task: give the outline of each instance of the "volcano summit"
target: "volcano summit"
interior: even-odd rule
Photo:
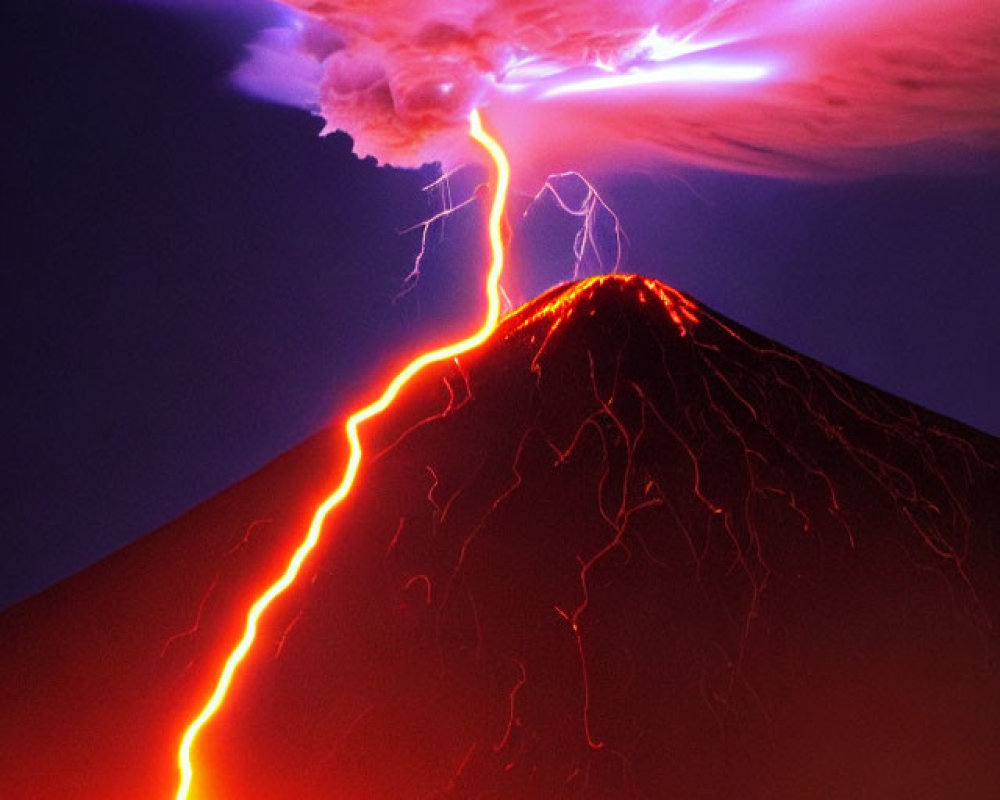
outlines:
[[[276,602],[226,706],[204,732],[195,797],[549,800],[571,798],[996,797],[1000,790],[995,761],[1000,748],[1000,441],[883,393],[754,334],[660,283],[635,276],[604,276],[553,290],[507,317],[483,347],[415,378],[390,411],[365,430],[367,455],[353,495],[338,509],[297,584]],[[248,599],[279,568],[340,459],[324,433],[179,520],[0,617],[5,715],[0,778],[6,797],[136,798],[169,795],[176,733],[208,686]]]

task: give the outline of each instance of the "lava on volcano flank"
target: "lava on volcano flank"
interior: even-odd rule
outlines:
[[[315,566],[319,578],[296,596],[272,636],[301,614],[278,657],[258,665],[243,702],[213,740],[213,761],[226,767],[223,796],[271,797],[295,775],[295,796],[504,798],[716,796],[902,796],[923,792],[988,797],[998,786],[988,766],[1000,746],[1000,676],[993,661],[997,607],[998,443],[940,419],[753,335],[654,280],[607,276],[553,290],[508,317],[484,348],[420,380],[381,428],[357,495]],[[266,789],[256,765],[271,761],[277,781]]]
[[[994,797],[1000,789],[1000,679],[996,623],[1000,616],[1000,441],[871,388],[756,335],[658,282],[634,276],[606,276],[554,289],[508,316],[481,348],[421,373],[366,433],[366,457],[357,482],[295,586],[277,600],[226,706],[204,734],[194,796],[241,798],[503,798],[508,799],[710,797]],[[240,485],[95,568],[0,618],[8,643],[45,619],[50,637],[103,609],[102,628],[115,628],[113,601],[141,619],[142,648],[99,633],[76,641],[78,671],[68,660],[44,664],[28,645],[18,648],[22,692],[8,705],[23,730],[6,741],[2,771],[24,777],[67,736],[92,743],[75,774],[52,777],[38,796],[151,797],[169,783],[171,763],[158,764],[153,726],[176,727],[177,696],[199,696],[216,665],[236,601],[288,545],[333,457],[313,441],[252,477],[254,503]],[[94,708],[95,662],[116,657],[126,697],[142,697],[141,710],[120,700]],[[186,563],[206,554],[201,583],[182,572],[177,558],[158,557],[184,542]],[[71,675],[77,689],[56,712],[39,704]]]

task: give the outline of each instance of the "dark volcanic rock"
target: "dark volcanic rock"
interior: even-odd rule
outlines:
[[[633,276],[560,287],[510,316],[483,349],[419,377],[388,414],[365,430],[366,459],[353,496],[330,517],[323,541],[294,588],[277,602],[227,706],[199,739],[197,784],[206,796],[233,798],[467,799],[795,797],[996,797],[1000,791],[1000,668],[997,663],[1000,594],[1000,442],[871,388],[747,331],[657,283]],[[233,611],[293,545],[319,481],[315,445],[299,466],[294,453],[257,480],[252,511],[228,500],[225,525],[201,532],[214,548],[197,595],[189,588],[177,602],[188,622],[168,630],[141,584],[164,596],[185,570],[182,562],[151,569],[155,578],[139,582],[133,557],[65,597],[106,597],[113,574],[152,622],[134,633],[158,645],[193,621],[210,575],[220,574],[196,632],[173,643],[152,667],[136,657],[121,678],[143,686],[161,727],[180,730],[212,680],[234,625]],[[280,528],[265,546],[225,552],[256,518]],[[4,636],[31,636],[19,619],[25,606],[4,617]],[[137,776],[127,790],[66,797],[152,796]],[[169,772],[173,751],[144,755],[151,772]],[[130,737],[142,741],[144,723],[118,714]],[[29,698],[45,692],[44,676],[27,687]],[[179,538],[170,527],[154,535],[161,544]],[[189,519],[191,530],[225,494]]]
[[[287,608],[301,615],[277,658],[259,669],[232,726],[219,726],[218,762],[235,766],[224,782],[230,796],[250,797],[255,765],[277,756],[267,729],[284,730],[277,781],[262,796],[277,796],[291,773],[303,776],[296,797],[453,798],[801,796],[991,796],[1000,785],[988,768],[1000,748],[1000,683],[995,661],[998,448],[995,443],[764,341],[653,283],[613,279],[554,291],[508,319],[487,349],[422,379],[372,439],[379,456],[365,470],[352,506],[331,525],[329,544],[313,563],[318,579]]]

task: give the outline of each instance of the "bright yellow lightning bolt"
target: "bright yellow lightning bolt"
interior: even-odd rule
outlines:
[[[351,491],[363,455],[357,429],[365,421],[380,414],[388,408],[400,390],[426,366],[450,359],[479,346],[488,338],[498,323],[501,309],[499,283],[504,265],[504,249],[501,234],[502,219],[509,182],[509,165],[503,149],[484,129],[477,110],[470,114],[470,136],[489,153],[496,167],[496,186],[490,212],[488,226],[492,260],[486,283],[488,310],[481,327],[467,338],[420,355],[395,376],[377,400],[353,413],[344,426],[350,449],[350,455],[342,479],[336,489],[316,510],[304,539],[295,551],[284,572],[249,608],[242,637],[225,662],[212,695],[184,733],[177,755],[180,778],[175,800],[189,800],[193,776],[192,750],[199,733],[221,706],[237,669],[254,644],[259,620],[271,603],[293,584],[302,565],[318,542],[327,516]]]

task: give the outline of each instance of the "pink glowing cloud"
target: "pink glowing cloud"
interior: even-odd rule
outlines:
[[[879,170],[935,143],[994,145],[1000,143],[1000,9],[980,0],[649,0],[340,0],[283,0],[288,10],[284,28],[263,32],[235,76],[239,84],[266,97],[315,109],[326,121],[325,131],[344,130],[354,138],[358,154],[405,167],[439,160],[446,168],[471,158],[464,122],[471,107],[483,107],[520,168],[539,175],[563,169],[646,162],[657,157],[751,172],[820,175]]]

